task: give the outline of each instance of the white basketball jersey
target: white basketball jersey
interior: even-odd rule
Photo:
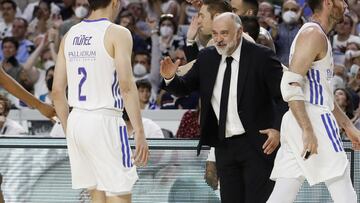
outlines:
[[[302,31],[308,27],[315,27],[323,32],[327,40],[327,55],[320,60],[313,62],[306,76],[306,81],[305,85],[303,89],[305,96],[305,102],[311,104],[320,106],[332,111],[334,107],[334,98],[332,86],[331,87],[330,82],[333,76],[333,58],[331,45],[325,33],[322,29],[321,26],[314,22],[310,22],[304,24],[298,32],[292,43],[290,51],[289,64],[291,63],[292,57],[294,53],[295,49],[296,42],[299,35]]]
[[[68,32],[65,41],[64,51],[66,63],[68,86],[68,97],[69,105],[76,108],[89,110],[93,110],[102,108],[111,109],[122,111],[123,107],[123,103],[119,89],[119,83],[116,72],[114,60],[108,53],[104,45],[104,37],[107,29],[112,23],[104,18],[105,19],[91,20],[84,20],[71,28]]]

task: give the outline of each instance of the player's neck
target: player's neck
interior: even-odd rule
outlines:
[[[110,21],[114,20],[112,18],[111,12],[107,11],[107,9],[99,9],[95,11],[92,11],[90,15],[87,19],[90,20],[95,20],[103,18],[106,18],[110,20]]]
[[[323,15],[318,14],[314,14],[311,18],[311,21],[318,23],[326,34],[329,33],[332,28],[331,21],[330,23],[329,18]]]

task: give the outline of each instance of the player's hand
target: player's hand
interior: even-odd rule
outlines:
[[[353,126],[354,127],[351,127],[348,131],[347,129],[346,134],[351,141],[352,143],[352,148],[355,150],[360,150],[360,131]]]
[[[192,40],[194,40],[198,32],[199,25],[198,24],[198,15],[194,15],[196,16],[193,16],[187,32],[187,39]]]
[[[139,167],[143,167],[147,165],[148,160],[149,156],[149,151],[147,141],[146,141],[144,133],[140,133],[142,134],[135,134],[135,143],[136,147],[135,152],[133,156],[134,160],[134,164]]]
[[[218,181],[217,170],[215,162],[210,161],[206,161],[206,166],[205,171],[204,178],[207,184],[214,190],[218,189]]]
[[[170,57],[166,56],[160,63],[160,73],[162,77],[166,79],[170,79],[174,77],[179,66],[180,62],[180,60],[176,60],[176,61],[174,64]]]
[[[56,114],[55,109],[50,105],[42,102],[37,106],[36,107],[40,112],[42,114],[48,118],[52,120],[54,119],[52,118],[56,116]]]
[[[274,129],[264,129],[259,131],[261,134],[269,136],[265,142],[262,147],[264,149],[264,153],[270,155],[278,146],[280,142],[280,135],[279,131],[278,131]]]
[[[303,151],[301,155],[304,159],[306,159],[310,156],[319,152],[317,152],[318,144],[317,139],[312,130],[305,130],[304,129],[302,138],[303,140]]]

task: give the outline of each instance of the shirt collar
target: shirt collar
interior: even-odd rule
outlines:
[[[239,63],[240,61],[241,48],[243,40],[243,37],[241,37],[240,42],[238,46],[235,51],[231,54],[231,58],[232,56],[234,60]],[[224,63],[226,59],[229,56],[223,55],[222,56],[221,62]]]

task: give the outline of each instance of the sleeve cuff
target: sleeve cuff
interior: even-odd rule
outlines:
[[[165,79],[164,77],[164,79],[166,86],[173,80],[175,76],[173,76],[173,77],[169,79]]]

